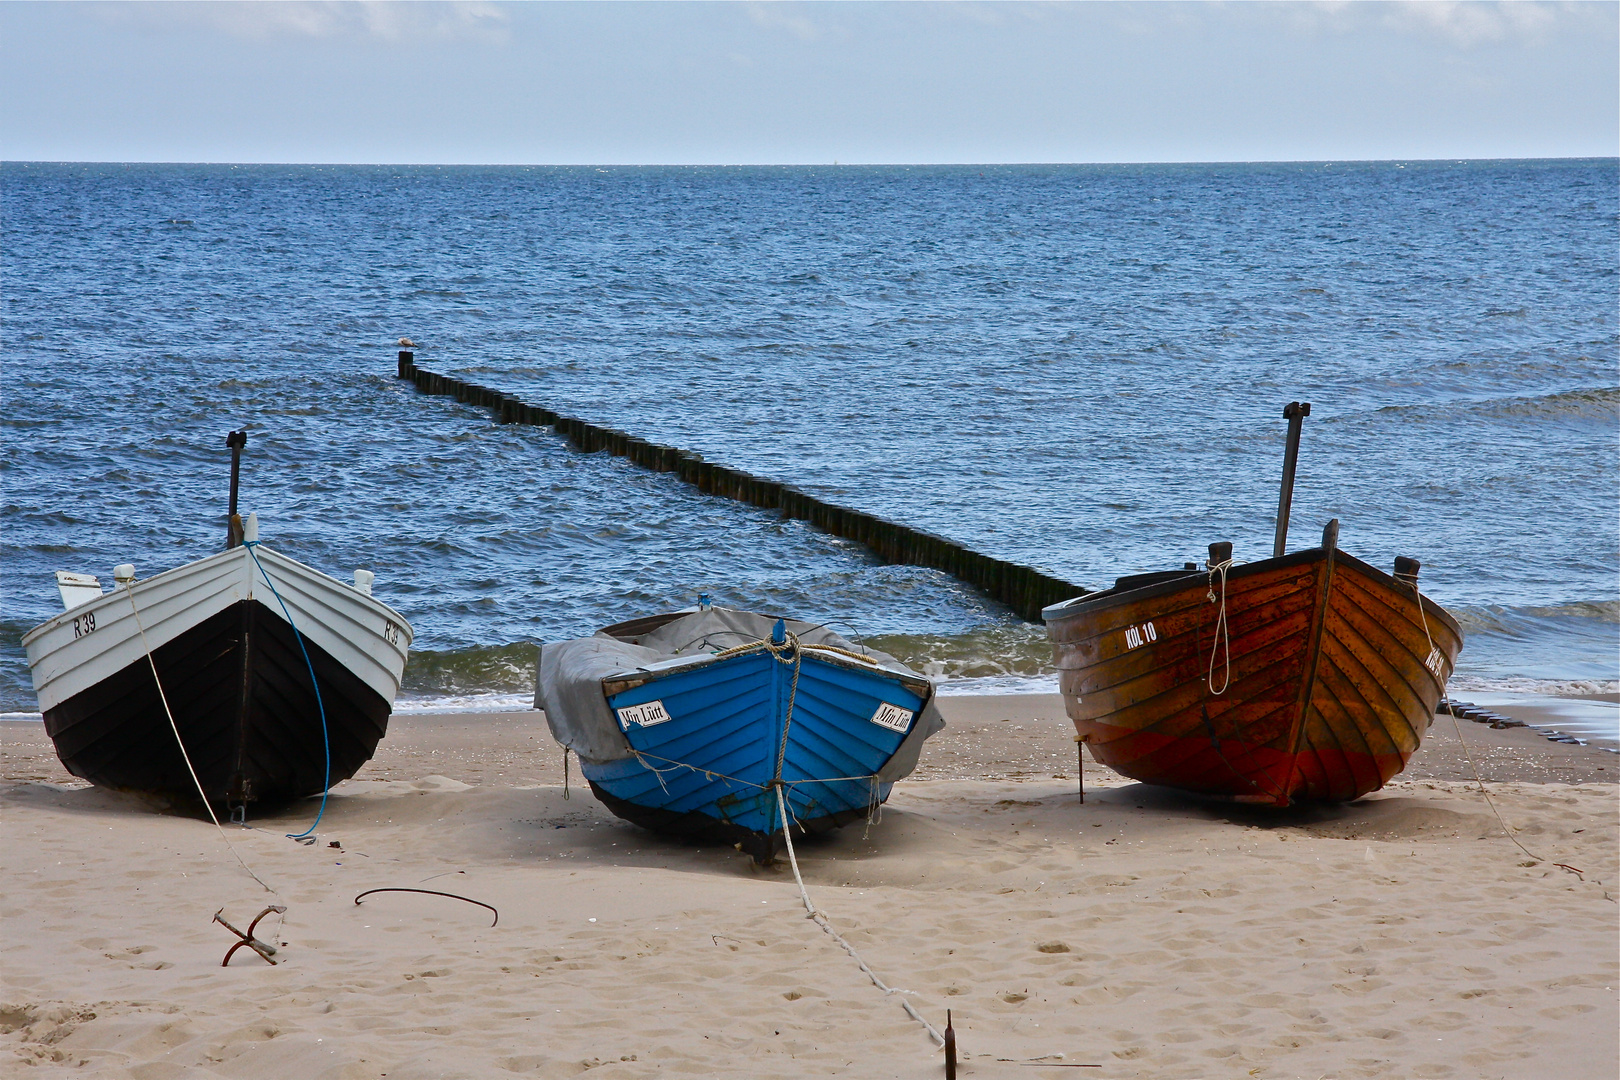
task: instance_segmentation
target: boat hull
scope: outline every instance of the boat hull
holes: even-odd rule
[[[105,595],[39,626],[25,638],[46,728],[66,769],[96,784],[197,803],[201,791],[215,807],[282,802],[313,794],[354,774],[372,755],[386,728],[410,638],[410,627],[385,604],[263,547],[256,562],[239,547]],[[283,600],[294,613],[304,647],[279,609]],[[319,704],[309,673],[312,665],[319,688]],[[281,596],[270,591],[268,573]]]
[[[1285,806],[1298,801],[1344,801],[1377,789],[1402,769],[1421,743],[1462,645],[1461,629],[1446,612],[1409,585],[1333,548],[1320,548],[1232,568],[1225,578],[1197,571],[1136,589],[1112,590],[1045,610],[1068,715],[1096,760],[1133,779],[1253,802]]]
[[[795,665],[762,648],[650,676],[604,680],[604,693],[631,747],[631,757],[605,762],[581,762],[594,792],[616,815],[663,834],[733,844],[763,862],[771,861],[783,840],[776,777],[796,832],[827,831],[872,814],[893,788],[879,776],[915,724],[933,692],[929,682],[805,647]]]

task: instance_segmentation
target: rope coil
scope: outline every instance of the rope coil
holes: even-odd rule
[[[1229,558],[1208,567],[1209,577],[1208,601],[1214,603],[1217,599],[1214,589],[1216,574],[1220,579],[1219,607],[1214,634],[1220,639],[1225,658],[1224,680],[1219,690],[1215,689],[1214,676],[1217,648],[1213,641],[1210,662],[1207,674],[1207,684],[1212,696],[1223,695],[1230,686],[1230,669],[1231,665],[1229,631],[1227,619],[1227,573],[1234,561]]]
[[[1207,601],[1219,604],[1206,682],[1210,696],[1219,697],[1229,689],[1231,672],[1230,635],[1227,606],[1227,574],[1236,561],[1230,557],[1217,563],[1207,563],[1208,575]],[[1226,756],[1205,704],[1201,709],[1202,719],[1213,750],[1221,761],[1237,779],[1245,783],[1256,792],[1270,795],[1283,805],[1290,803],[1289,793],[1262,772],[1267,781],[1264,788],[1249,774],[1238,769]],[[1215,685],[1214,672],[1218,653],[1224,656],[1223,682],[1218,690]],[[1215,590],[1217,574],[1220,582],[1220,592],[1218,598]]]
[[[797,636],[784,629],[784,642],[779,646],[773,641],[766,640],[762,643],[775,659],[792,667],[792,676],[788,701],[780,734],[773,779],[780,783],[785,762],[785,756],[793,720],[797,689],[802,665],[802,654]]]
[[[832,645],[803,643],[792,632],[787,632],[796,649],[837,654],[874,667],[881,667],[880,662],[873,657]],[[777,645],[767,639],[761,639],[722,650],[711,655],[710,660],[720,660],[762,649],[772,652],[779,660],[783,658],[780,653],[786,647]]]

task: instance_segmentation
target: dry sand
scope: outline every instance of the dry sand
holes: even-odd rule
[[[226,833],[275,894],[264,892],[236,863],[212,825],[82,785],[63,774],[36,724],[3,725],[0,1076],[311,1078],[770,1076],[941,1077],[941,1056],[924,1031],[805,916],[788,868],[758,869],[734,850],[669,844],[611,817],[578,782],[564,799],[559,754],[537,715],[398,716],[374,763],[335,790],[314,846],[285,839],[313,819],[315,802]],[[1085,804],[1076,797],[1073,748],[1054,697],[946,698],[949,728],[930,744],[917,778],[899,784],[880,822],[798,847],[809,892],[872,967],[939,1027],[952,1009],[966,1077],[1615,1077],[1617,1073],[1617,809],[1613,754],[1464,723],[1461,731],[1526,855],[1505,836],[1447,722],[1439,726],[1404,778],[1353,805],[1283,813],[1236,808],[1135,785],[1087,762]],[[261,937],[281,944],[275,968],[244,950],[220,969],[233,935],[210,920],[217,908],[240,927],[271,902],[289,909],[261,924]],[[451,891],[495,905],[501,916],[452,899],[390,892],[352,902],[363,889],[400,886]]]

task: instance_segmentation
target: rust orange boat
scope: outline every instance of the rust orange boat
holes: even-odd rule
[[[1419,593],[1417,560],[1398,557],[1391,576],[1337,549],[1338,521],[1328,523],[1319,548],[1284,554],[1301,427],[1311,404],[1293,401],[1282,412],[1290,422],[1272,559],[1234,565],[1231,543],[1211,544],[1207,566],[1120,578],[1113,588],[1043,609],[1068,714],[1095,760],[1139,781],[1283,807],[1302,800],[1344,801],[1378,789],[1404,767],[1427,731],[1463,643],[1461,628],[1444,609]]]
[[[1230,563],[1231,544],[1213,545],[1208,566],[1120,579],[1113,588],[1044,609],[1068,713],[1095,760],[1133,779],[1252,802],[1285,806],[1300,800],[1349,800],[1379,788],[1403,768],[1427,731],[1462,644],[1461,628],[1443,608],[1418,593],[1416,560],[1400,559],[1392,576],[1336,549],[1338,522],[1330,522],[1321,547],[1238,566]]]

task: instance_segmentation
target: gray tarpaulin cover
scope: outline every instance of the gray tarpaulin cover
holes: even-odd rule
[[[602,693],[602,678],[631,673],[648,664],[677,657],[705,654],[769,638],[777,618],[716,607],[691,612],[628,642],[601,632],[591,637],[543,645],[537,678],[536,707],[543,709],[554,738],[587,761],[600,763],[629,757],[628,744]],[[878,778],[888,783],[908,775],[916,766],[923,742],[945,725],[931,696],[911,730]],[[826,645],[867,654],[885,667],[918,677],[922,677],[887,654],[855,645],[827,628],[789,619],[785,627],[805,644]]]

